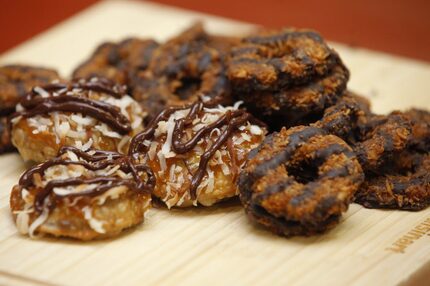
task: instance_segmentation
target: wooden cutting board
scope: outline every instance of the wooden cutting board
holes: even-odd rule
[[[407,283],[425,285],[430,275],[430,209],[419,212],[369,210],[353,204],[345,215],[341,224],[326,234],[314,237],[285,239],[251,225],[237,201],[213,207],[171,211],[154,209],[149,212],[143,225],[115,239],[86,243],[48,238],[33,240],[18,234],[9,212],[9,193],[25,166],[17,154],[0,156],[0,284],[13,285],[259,285],[301,285],[310,284],[333,285],[389,285]],[[101,42],[107,40],[116,40],[133,35],[164,40],[178,32],[197,19],[205,19],[209,31],[228,34],[240,34],[249,30],[251,26],[228,20],[142,2],[108,1],[96,5],[69,20],[38,36],[0,57],[0,64],[15,62],[41,64],[58,68],[65,76]],[[430,64],[423,63],[333,43],[352,72],[350,88],[371,98],[375,111],[382,112],[414,106],[430,108]]]

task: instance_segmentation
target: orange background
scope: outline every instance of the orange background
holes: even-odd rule
[[[193,0],[158,0],[153,1],[222,16],[272,27],[291,26],[312,28],[318,30],[328,39],[356,46],[361,46],[369,48],[430,61],[430,1],[422,0],[363,0],[359,1],[345,0],[320,0],[298,1],[276,0],[219,0],[215,1]],[[0,32],[1,37],[0,46],[0,53],[12,47],[96,2],[98,0],[0,0]]]

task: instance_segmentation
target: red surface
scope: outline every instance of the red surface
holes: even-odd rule
[[[344,0],[315,0],[303,1],[269,0],[262,1],[252,0],[219,0],[215,1],[189,0],[157,0],[153,1],[231,18],[255,23],[271,27],[291,26],[312,28],[318,30],[328,39],[336,41],[430,61],[430,1],[424,0],[362,0],[358,1]],[[41,32],[96,2],[98,0],[0,0],[0,53]]]
[[[316,29],[328,39],[353,45],[362,46],[369,48],[430,61],[430,1],[426,0],[316,0],[299,1],[279,0],[220,0],[212,1],[190,0],[154,0],[157,2],[181,7],[255,23],[270,27],[291,26]]]
[[[24,41],[75,14],[98,1],[96,0],[0,0],[0,53],[5,51]]]

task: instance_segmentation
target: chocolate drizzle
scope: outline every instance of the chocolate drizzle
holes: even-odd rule
[[[62,180],[51,180],[37,193],[34,204],[36,211],[41,212],[44,207],[46,198],[53,194],[57,197],[66,197],[97,196],[115,187],[121,186],[125,186],[138,193],[150,193],[155,185],[155,178],[150,168],[145,165],[141,164],[136,165],[129,156],[122,155],[115,152],[94,150],[92,155],[75,147],[65,146],[60,149],[57,157],[31,168],[24,173],[19,180],[19,184],[21,188],[39,187],[35,185],[34,180],[35,175],[43,176],[44,172],[50,167],[62,165],[79,165],[91,171],[101,170],[111,166],[120,165],[119,170],[132,174],[133,179],[129,179],[110,176],[110,177],[99,176],[91,178],[79,177]],[[81,185],[83,184],[98,184],[98,187],[81,192],[60,195],[53,192],[54,188]],[[68,152],[72,152],[81,159],[79,161],[61,158]],[[51,209],[55,206],[55,200],[50,200],[48,204]],[[147,179],[143,181],[141,173],[146,173]]]
[[[249,121],[261,125],[263,125],[251,115],[243,110],[229,110],[214,122],[200,129],[187,141],[183,142],[183,138],[185,134],[184,130],[188,127],[192,125],[193,121],[204,108],[214,107],[209,103],[205,103],[197,100],[195,103],[179,107],[169,107],[161,112],[151,121],[146,129],[132,139],[129,150],[129,155],[132,156],[140,152],[145,153],[149,150],[143,142],[154,139],[154,134],[159,122],[168,120],[171,115],[177,111],[189,109],[188,115],[183,118],[176,120],[172,138],[172,148],[175,153],[182,154],[189,152],[194,148],[203,137],[211,133],[215,128],[219,128],[225,126],[225,128],[213,143],[201,156],[198,169],[192,176],[190,188],[191,199],[195,200],[197,188],[204,176],[206,171],[206,167],[210,159],[227,141],[235,130]]]
[[[117,85],[106,79],[99,79],[92,81],[80,80],[67,84],[58,83],[45,86],[42,88],[50,95],[45,97],[35,88],[22,99],[20,103],[26,110],[17,112],[12,115],[12,118],[20,116],[27,118],[56,111],[81,113],[94,118],[106,124],[115,131],[121,134],[127,134],[132,130],[130,122],[121,112],[119,107],[101,101],[95,100],[85,97],[73,95],[75,92],[90,91],[98,92],[107,94],[116,98],[120,98],[126,95],[124,86]]]

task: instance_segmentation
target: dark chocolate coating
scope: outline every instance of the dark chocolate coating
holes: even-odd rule
[[[21,100],[21,105],[26,109],[15,113],[11,117],[22,116],[26,118],[42,114],[48,114],[55,111],[81,113],[92,117],[106,124],[116,131],[121,134],[128,134],[131,130],[130,121],[121,113],[119,108],[110,104],[100,101],[95,100],[82,96],[91,91],[103,93],[119,98],[126,95],[124,87],[116,84],[106,79],[97,79],[97,81],[78,80],[67,84],[52,84],[44,86],[43,89],[50,95],[46,97],[42,96],[34,89]],[[73,94],[74,90],[78,90],[80,97]]]
[[[364,174],[351,148],[341,139],[333,135],[328,135],[325,130],[315,127],[298,126],[288,130],[284,129],[267,137],[262,145],[249,154],[247,165],[240,175],[239,180],[240,197],[246,212],[251,219],[278,234],[286,236],[299,235],[309,235],[322,232],[334,226],[337,222],[352,200],[353,195],[364,179]]]
[[[41,212],[44,208],[45,198],[50,197],[49,207],[55,208],[55,197],[76,196],[97,196],[117,186],[127,186],[130,190],[138,192],[151,192],[155,184],[155,178],[152,172],[147,166],[143,165],[135,164],[130,157],[115,152],[107,151],[93,150],[95,154],[91,155],[75,147],[65,146],[60,149],[57,157],[35,166],[27,170],[21,177],[18,184],[22,188],[27,188],[36,187],[34,184],[34,175],[38,174],[43,178],[44,171],[55,165],[79,165],[84,167],[88,170],[95,171],[104,169],[110,166],[119,165],[121,171],[132,173],[134,179],[125,179],[114,177],[108,177],[102,176],[90,178],[79,177],[62,180],[53,180],[47,183],[42,189],[38,191],[35,200],[35,210]],[[53,192],[54,187],[62,187],[86,184],[93,184],[96,183],[100,184],[98,187],[86,192],[82,192],[61,196]],[[62,155],[70,151],[74,153],[83,160],[76,161],[63,159]],[[143,181],[141,173],[145,173],[148,178]]]
[[[166,121],[174,112],[186,109],[190,109],[186,117],[178,120],[176,120],[173,132],[172,145],[172,149],[178,154],[183,154],[192,150],[197,144],[199,140],[216,128],[226,127],[212,145],[202,154],[197,171],[193,175],[190,188],[191,199],[196,199],[196,192],[197,188],[204,176],[206,171],[206,167],[210,159],[221,146],[225,144],[235,130],[249,121],[259,123],[255,121],[251,115],[243,110],[228,111],[216,121],[202,128],[187,141],[183,142],[184,133],[184,129],[191,124],[196,117],[198,113],[203,112],[204,107],[210,107],[211,103],[203,103],[200,100],[188,105],[176,107],[168,107],[158,114],[148,125],[144,131],[136,135],[132,140],[129,149],[129,155],[132,156],[139,153],[146,153],[147,147],[142,143],[147,140],[152,140],[156,129],[160,121]]]
[[[150,117],[154,116],[166,106],[187,104],[196,100],[201,97],[223,104],[232,104],[229,82],[226,76],[226,66],[225,59],[230,48],[238,41],[234,38],[211,36],[204,30],[201,23],[197,23],[160,46],[153,51],[152,58],[146,71],[137,73],[130,81],[133,95],[149,113]]]
[[[355,201],[367,208],[381,208],[396,209],[416,211],[427,208],[430,204],[430,154],[422,154],[415,151],[407,150],[398,155],[396,159],[390,162],[389,166],[386,166],[384,174],[377,175],[371,174],[367,175],[366,181],[355,195]]]
[[[0,154],[10,152],[15,150],[14,146],[12,145],[10,135],[10,131],[7,117],[0,117]]]
[[[282,127],[290,127],[298,125],[311,123],[321,117],[325,109],[335,104],[344,93],[349,76],[348,70],[341,63],[336,66],[327,75],[315,79],[303,85],[282,89],[275,91],[262,91],[236,92],[238,98],[244,101],[245,105],[250,112],[256,115],[260,119],[270,124],[271,129],[279,130]]]
[[[6,66],[0,67],[0,116],[7,116],[15,111],[15,106],[24,95],[28,92],[30,92],[33,87],[48,84],[54,80],[59,79],[59,74],[55,70],[46,68],[23,65],[8,65]]]
[[[128,38],[118,43],[113,43],[109,42],[101,44],[94,52],[90,58],[76,68],[71,76],[74,78],[81,78],[102,77],[107,78],[121,84],[130,84],[129,79],[134,76],[137,72],[146,70],[151,59],[153,51],[158,47],[158,43],[153,40],[149,39]]]
[[[257,91],[278,91],[292,86],[301,85],[313,80],[313,78],[327,74],[337,62],[338,55],[329,48],[320,35],[314,31],[290,29],[285,29],[278,31],[266,31],[243,39],[241,44],[232,49],[228,70],[228,76],[235,90],[244,92]]]

